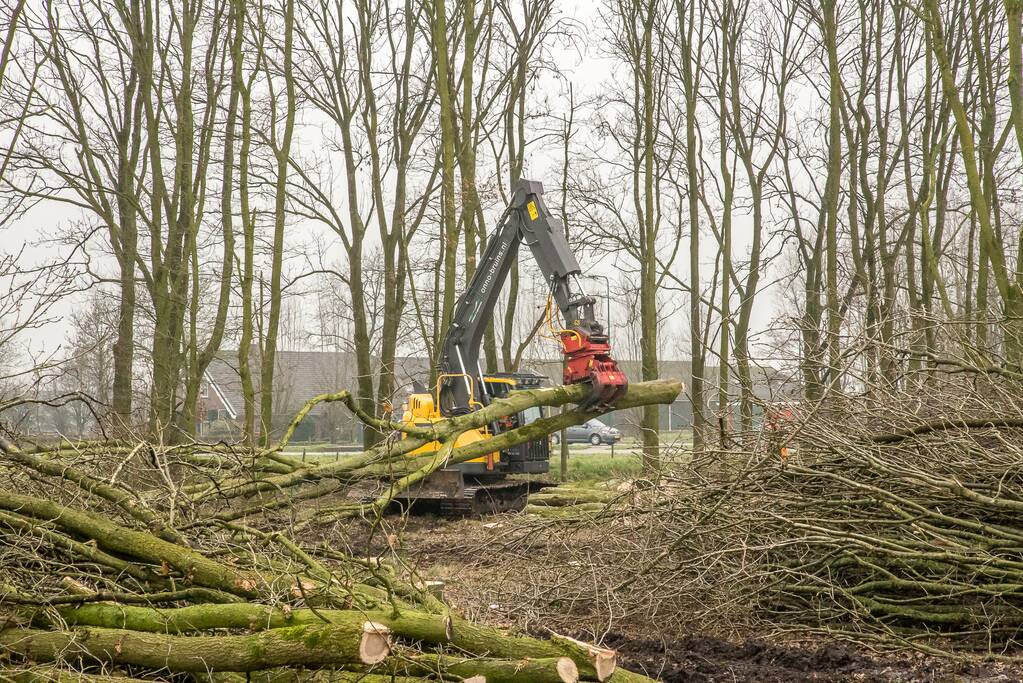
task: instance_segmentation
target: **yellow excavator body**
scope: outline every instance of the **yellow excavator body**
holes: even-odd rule
[[[410,394],[406,409],[403,414],[402,422],[418,427],[429,427],[432,423],[444,420],[437,408],[433,395],[424,392]],[[477,429],[468,430],[459,435],[455,443],[456,448],[480,441],[492,438],[488,428],[482,427]],[[500,461],[500,452],[494,452],[468,462],[485,464],[487,470],[492,470]],[[408,453],[408,457],[416,457],[440,449],[440,442],[432,441]],[[403,438],[407,438],[407,434],[403,434]]]
[[[405,491],[398,501],[404,505],[416,505],[419,509],[433,510],[444,516],[457,516],[521,510],[525,506],[529,491],[541,488],[544,482],[526,478],[508,478],[509,474],[542,474],[549,469],[549,439],[542,439],[492,451],[472,460],[443,466]],[[402,423],[427,429],[445,418],[440,412],[437,398],[443,378],[443,374],[434,393],[422,388],[410,394],[402,409]],[[493,440],[496,435],[530,423],[545,416],[544,408],[537,407],[500,418],[485,426],[463,432],[457,438],[455,447]],[[505,373],[500,375],[484,377],[480,391],[488,402],[506,397],[513,389],[538,387],[547,379],[534,373]],[[433,441],[410,451],[408,457],[427,456],[440,448],[440,442]],[[482,409],[484,405],[474,399],[475,391],[470,391],[470,404]],[[476,383],[463,375],[447,375],[469,380],[475,389]],[[401,438],[409,438],[403,432]]]

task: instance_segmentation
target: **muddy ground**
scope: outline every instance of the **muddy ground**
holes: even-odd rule
[[[823,643],[812,645],[769,643],[753,639],[737,643],[706,635],[691,635],[672,641],[649,640],[610,633],[604,640],[604,645],[617,648],[627,667],[667,682],[699,682],[750,681],[762,683],[780,683],[792,681],[877,681],[921,682],[944,681],[988,683],[1023,680],[1018,672],[997,664],[960,664],[914,654],[877,656],[843,643]]]
[[[666,632],[638,618],[608,624],[601,629],[588,628],[573,616],[558,623],[556,615],[529,604],[543,594],[542,587],[529,584],[536,579],[535,567],[516,567],[516,563],[530,564],[520,553],[502,551],[501,535],[517,524],[514,516],[505,515],[478,519],[446,520],[431,516],[389,517],[387,527],[344,539],[357,552],[380,556],[395,551],[422,576],[445,581],[445,600],[468,617],[498,626],[516,628],[541,636],[553,630],[618,649],[622,666],[669,683],[720,683],[727,682],[780,683],[810,681],[852,681],[989,683],[1023,681],[1023,668],[989,662],[955,662],[913,651],[880,653],[847,642],[822,638],[773,637],[768,639],[724,629],[716,633],[704,628],[697,632]],[[509,598],[506,584],[509,579],[520,582],[519,598]],[[565,566],[566,577],[579,566]],[[549,565],[543,581],[550,581]]]

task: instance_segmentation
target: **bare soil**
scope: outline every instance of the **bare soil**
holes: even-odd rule
[[[709,683],[740,681],[763,683],[780,683],[810,681],[962,682],[991,683],[1023,680],[1019,672],[997,664],[957,663],[913,653],[882,656],[872,655],[847,644],[834,642],[811,644],[766,643],[755,638],[737,643],[706,635],[692,635],[668,642],[632,638],[610,633],[604,640],[604,645],[618,649],[625,667],[669,683]]]

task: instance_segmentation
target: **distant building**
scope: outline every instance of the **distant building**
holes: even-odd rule
[[[318,395],[346,390],[356,394],[358,379],[355,354],[349,352],[305,351],[278,351],[275,360],[273,429],[282,430],[307,401]],[[240,432],[244,419],[244,399],[236,349],[219,353],[207,370],[201,393],[197,430],[200,435],[209,438],[235,437]],[[293,437],[293,441],[323,441],[335,443],[349,443],[361,440],[361,423],[340,403],[320,403],[312,409]],[[396,411],[415,379],[423,379],[428,376],[428,362],[420,358],[399,358],[396,362]],[[255,392],[255,420],[257,431],[260,423],[260,355],[254,348],[248,359]],[[374,381],[380,364],[374,358]]]
[[[345,390],[357,392],[356,358],[351,352],[278,351],[274,384],[274,430],[283,429],[306,402],[317,395]],[[200,399],[197,432],[205,438],[229,438],[238,435],[244,418],[244,405],[236,351],[224,351],[208,367]],[[294,436],[295,441],[355,442],[361,439],[361,424],[343,405],[322,403],[313,408]],[[429,375],[428,360],[422,357],[403,357],[396,360],[396,387],[393,403],[396,414],[410,391],[414,380],[425,381]],[[754,377],[754,393],[762,402],[785,396],[793,385],[773,369],[757,368]],[[683,392],[673,404],[661,406],[660,429],[667,431],[689,428],[692,424],[692,408],[688,392]],[[691,387],[691,363],[687,361],[661,361],[658,374],[665,378],[678,378]],[[553,384],[561,383],[562,365],[561,360],[524,362],[522,369],[536,372],[549,378]],[[614,412],[602,418],[607,423],[634,433],[638,430],[640,410],[635,409]],[[709,367],[705,370],[708,410],[716,412],[716,391],[717,367]],[[256,394],[255,404],[257,430],[259,423],[259,352],[255,348],[249,359]],[[639,361],[620,361],[620,366],[630,380],[638,382],[641,375]],[[738,397],[738,386],[733,378],[733,397]],[[379,368],[378,361],[374,359],[374,381]]]

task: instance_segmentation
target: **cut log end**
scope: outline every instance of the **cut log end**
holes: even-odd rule
[[[84,584],[69,576],[65,576],[61,581],[62,584],[69,593],[76,595],[90,595],[94,592],[86,586]]]
[[[616,669],[617,663],[617,656],[616,651],[600,648],[592,648],[592,662],[597,675],[598,680],[602,682],[610,678]]]
[[[487,680],[485,676],[481,675],[475,675],[471,677],[463,679],[462,683],[486,683]]]
[[[360,660],[365,664],[370,665],[377,664],[385,660],[390,653],[391,647],[390,629],[385,625],[370,621],[366,621],[363,625],[363,635],[360,643],[359,652]]]
[[[562,657],[557,660],[556,669],[561,680],[565,683],[578,683],[579,679],[579,673],[578,668],[573,660],[567,657]]]
[[[448,642],[454,639],[453,621],[450,614],[446,614],[444,619],[445,633],[445,637]]]
[[[610,678],[616,669],[617,663],[617,652],[612,649],[604,648],[569,637],[558,634],[552,634],[552,639],[571,646],[575,649],[581,650],[587,661],[593,668],[599,682],[603,682]]]

